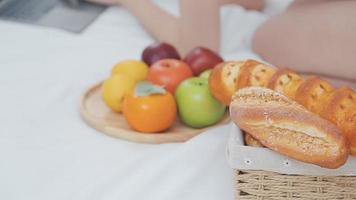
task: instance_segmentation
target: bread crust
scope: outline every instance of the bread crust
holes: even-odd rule
[[[258,87],[250,87],[239,90],[234,96],[230,106],[230,114],[233,121],[241,128],[250,134],[264,145],[282,154],[301,161],[318,165],[327,168],[337,168],[341,166],[346,162],[349,151],[349,147],[344,137],[338,128],[332,123],[307,110],[296,102],[270,89]]]
[[[324,118],[329,120],[338,126],[343,133],[347,137],[351,147],[351,154],[356,156],[356,93],[348,87],[343,87],[336,90],[331,95],[327,104],[325,104],[325,108],[321,114]]]
[[[254,60],[247,60],[241,68],[238,76],[237,89],[239,89],[250,86],[258,86],[267,87],[269,81],[272,76],[276,71],[276,69]]]
[[[350,143],[351,155],[356,156],[356,109],[355,109],[351,111],[346,115],[345,120],[346,122],[341,126],[341,130],[344,131]]]
[[[225,86],[222,80],[221,73],[223,66],[224,68],[224,63],[221,63],[214,67],[214,68],[209,77],[209,87],[211,91],[213,96],[221,102],[225,104],[225,105],[228,103],[229,99],[227,95],[229,92]]]
[[[264,147],[259,141],[254,138],[248,133],[245,132],[244,135],[245,144],[249,146],[258,147]]]
[[[319,114],[323,111],[324,107],[328,101],[334,89],[329,83],[315,76],[312,76],[302,83],[299,88],[298,88],[295,96],[295,100],[299,103],[305,107],[310,111],[315,112],[313,113]]]
[[[325,108],[322,113],[323,116],[327,119],[335,123],[339,123],[338,118],[340,118],[340,115],[338,115],[338,112],[345,112],[350,109],[345,110],[347,109],[345,108],[355,108],[356,104],[356,99],[355,94],[350,88],[346,87],[341,87],[336,90],[333,93],[330,98],[328,102],[325,106]],[[346,99],[346,101],[350,98],[348,97],[351,96],[350,102],[345,102]],[[343,103],[345,104],[347,105],[343,105]]]
[[[224,62],[217,65],[213,70],[209,77],[209,86],[210,90],[215,98],[219,100],[222,104],[228,105],[230,104],[233,93],[237,90],[236,86],[238,75],[240,68],[246,61],[232,61],[228,62]]]
[[[293,71],[289,69],[285,68],[281,68],[276,71],[276,72],[271,78],[268,84],[268,88],[269,88],[276,91],[281,93],[293,99],[295,98],[296,92],[300,85],[304,82],[303,78]]]
[[[342,132],[346,136],[348,141],[351,145],[351,154],[356,156],[356,93],[349,88],[340,88],[336,90],[327,82],[317,77],[311,77],[305,80],[295,72],[286,68],[277,70],[269,66],[254,60],[239,61],[227,62],[221,64],[213,70],[212,74],[209,79],[209,85],[213,96],[223,103],[228,106],[231,101],[231,97],[235,91],[245,87],[254,86],[260,86],[267,87],[280,93],[298,102],[308,110],[335,124]],[[237,66],[231,69],[231,65]],[[349,97],[352,98],[350,102]]]

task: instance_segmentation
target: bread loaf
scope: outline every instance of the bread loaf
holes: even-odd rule
[[[284,68],[282,69],[278,69],[276,73],[272,76],[268,84],[268,88],[272,89],[285,95],[293,99],[295,98],[296,92],[300,85],[304,82],[303,78],[291,70]]]
[[[296,73],[288,69],[276,69],[257,61],[251,60],[244,61],[236,61],[234,62],[238,69],[228,78],[235,80],[236,84],[235,86],[230,86],[231,89],[227,92],[219,87],[213,87],[217,84],[225,79],[223,78],[219,81],[209,83],[212,94],[220,100],[218,96],[228,96],[224,100],[225,105],[228,105],[232,94],[239,89],[251,86],[261,86],[270,88],[293,99],[298,102],[310,111],[334,123],[342,132],[346,136],[348,141],[351,145],[351,154],[356,156],[356,118],[355,113],[356,101],[355,92],[350,89],[341,88],[337,89],[333,88],[328,82],[314,76],[305,80]],[[214,69],[213,74],[218,70]]]
[[[247,60],[241,67],[238,75],[237,84],[237,89],[240,89],[244,87],[253,86],[258,86],[267,87],[269,81],[273,75],[276,71],[276,69],[259,62],[252,60]]]
[[[263,146],[259,141],[254,138],[248,133],[245,132],[244,135],[245,144],[249,146],[258,147],[263,147]]]
[[[239,90],[234,96],[230,105],[230,113],[232,121],[255,138],[265,146],[287,156],[301,161],[318,165],[327,168],[338,168],[346,162],[349,152],[349,148],[345,139],[338,128],[332,123],[309,111],[301,105],[287,97],[279,93],[269,89],[260,87],[250,87]]]
[[[315,76],[312,76],[300,85],[300,86],[297,90],[295,97],[296,101],[304,106],[309,110],[317,114],[320,114],[324,109],[324,105],[326,105],[334,89],[329,83]]]
[[[231,103],[231,98],[235,91],[241,88],[249,86],[267,86],[269,80],[272,76],[275,73],[276,69],[254,60],[247,60],[243,61],[235,61],[223,62],[216,66],[209,77],[209,86],[212,93],[214,97],[227,106]]]
[[[223,62],[216,66],[212,72],[209,77],[209,85],[210,89],[212,92],[213,96],[217,99],[222,103],[226,105],[229,105],[233,94],[237,89],[237,80],[240,68],[246,61],[233,61],[229,62]]]
[[[325,104],[325,108],[321,114],[325,118],[336,124],[349,140],[351,147],[351,154],[356,156],[356,93],[349,88],[343,87],[338,89],[333,92],[329,98],[329,101]]]

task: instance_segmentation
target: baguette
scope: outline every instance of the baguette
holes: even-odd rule
[[[244,63],[245,64],[241,66],[239,74],[238,73],[237,89],[240,89],[244,87],[253,86],[258,86],[267,87],[269,81],[273,75],[276,71],[276,69],[259,62],[252,60],[248,60]]]
[[[304,82],[303,78],[291,70],[284,68],[278,70],[277,71],[271,78],[268,84],[268,88],[272,89],[285,95],[293,99],[295,98],[296,92],[300,85]]]
[[[356,156],[356,93],[349,88],[343,87],[338,89],[330,96],[327,104],[325,104],[325,108],[321,115],[335,124],[336,124],[349,140],[351,149],[351,154]]]
[[[265,146],[294,159],[328,168],[337,168],[343,165],[346,161],[348,156],[349,150],[348,144],[338,128],[332,123],[309,111],[301,105],[281,94],[269,89],[260,87],[250,87],[239,90],[233,97],[230,107],[230,114],[232,121],[255,138]]]
[[[212,93],[214,97],[227,106],[231,103],[231,98],[235,91],[241,88],[248,86],[267,86],[269,80],[272,76],[275,73],[276,69],[254,60],[246,60],[244,61],[233,61],[225,62],[221,63],[214,68],[209,78],[209,86]]]
[[[259,62],[251,60],[247,60],[234,63],[239,63],[239,70],[234,73],[236,85],[230,88],[235,88],[234,92],[242,88],[252,86],[260,86],[267,87],[287,96],[296,101],[312,112],[334,123],[342,132],[346,137],[351,146],[351,154],[356,156],[356,113],[356,96],[355,98],[356,93],[350,89],[335,89],[326,81],[314,76],[305,80],[296,73],[288,69],[279,69],[277,70],[270,66],[265,65]],[[209,84],[211,87],[211,91],[214,96],[224,95],[229,97],[230,100],[232,93],[231,89],[228,94],[218,87],[212,88],[214,84],[213,83]],[[226,100],[223,104],[227,105],[230,103]],[[216,84],[220,84],[218,80]]]
[[[254,138],[248,133],[245,132],[244,135],[245,144],[249,146],[258,147],[264,147],[259,141]]]
[[[317,114],[320,114],[324,109],[324,107],[327,103],[334,89],[329,83],[315,76],[312,76],[300,85],[300,86],[297,90],[295,98],[296,101],[301,104],[309,110]]]
[[[210,90],[211,90],[214,97],[222,103],[226,105],[226,106],[230,104],[231,98],[233,94],[237,89],[236,87],[237,85],[237,79],[239,72],[240,68],[246,61],[238,61],[234,62],[233,61],[229,62],[224,62],[217,65],[211,73],[209,77],[209,84]]]

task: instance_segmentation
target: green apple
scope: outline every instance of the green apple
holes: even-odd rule
[[[208,79],[212,71],[212,69],[209,69],[204,71],[198,76],[200,77]]]
[[[212,125],[218,122],[224,115],[226,107],[213,97],[209,89],[208,83],[208,79],[200,77],[195,77],[184,80],[178,87],[175,93],[180,118],[183,123],[191,127],[196,128],[201,128]]]

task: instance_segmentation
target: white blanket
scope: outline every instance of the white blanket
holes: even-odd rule
[[[228,126],[213,129],[196,137],[185,143],[154,145],[133,143],[109,137],[98,132],[89,127],[81,120],[78,110],[79,97],[87,87],[107,77],[113,64],[121,59],[134,58],[139,59],[141,50],[152,41],[139,24],[128,12],[121,8],[109,8],[83,35],[76,35],[53,29],[0,21],[0,159],[0,199],[5,200],[92,200],[118,200],[132,200],[141,199],[152,200],[197,199],[212,200],[233,198],[232,174],[225,157],[225,148],[229,131]],[[236,16],[245,17],[247,24],[240,20],[240,25],[232,35],[224,31],[226,37],[238,37],[236,46],[224,45],[223,54],[225,58],[235,58],[256,57],[242,41],[248,41],[238,34],[242,25],[247,30],[254,30],[269,14],[261,14],[254,12],[248,12],[234,5],[224,12],[222,19],[227,19],[225,31],[234,29],[233,21]],[[177,14],[177,2],[162,1],[160,5]],[[253,31],[247,31],[243,34],[251,35]],[[271,9],[273,13],[279,9]]]

